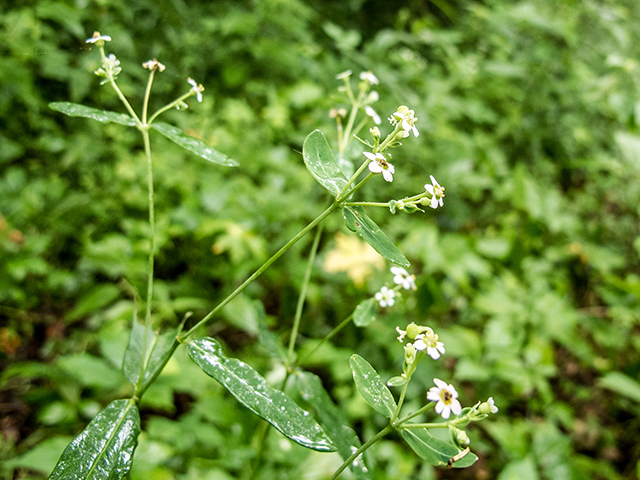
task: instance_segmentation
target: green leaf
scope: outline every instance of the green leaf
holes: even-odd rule
[[[320,451],[335,451],[336,447],[309,413],[303,410],[289,397],[282,392],[271,387],[261,375],[248,365],[236,359],[226,357],[223,353],[220,346],[213,338],[201,338],[187,343],[187,351],[192,360],[207,374],[219,382],[240,402],[256,414],[270,423],[288,438],[305,447]]]
[[[184,148],[201,157],[213,163],[225,166],[238,166],[237,162],[229,158],[225,155],[209,146],[200,140],[194,137],[188,135],[184,132],[176,127],[162,122],[151,123],[151,127],[166,137]]]
[[[370,298],[361,302],[356,308],[354,312],[353,320],[355,324],[360,327],[365,327],[372,323],[376,318],[377,309],[376,307],[374,298]]]
[[[318,129],[309,134],[303,143],[303,157],[306,167],[312,175],[321,185],[335,196],[339,195],[346,185],[349,182],[340,169],[334,157],[330,147],[325,137]]]
[[[403,429],[401,433],[403,437],[414,451],[422,458],[430,464],[438,466],[448,465],[451,459],[452,459],[461,452],[457,447],[434,437],[425,429]],[[452,467],[461,468],[472,465],[477,460],[477,456],[470,452],[451,464]]]
[[[316,416],[329,437],[336,446],[339,454],[345,460],[351,456],[355,450],[361,446],[360,440],[355,432],[348,424],[341,410],[335,405],[323,386],[319,377],[309,372],[295,371],[293,377],[296,385],[301,394],[303,399],[311,405]],[[371,475],[361,458],[349,465],[351,471],[358,480],[371,480]]]
[[[137,443],[137,438],[140,432],[140,420],[138,410],[132,399],[114,401],[96,415],[84,431],[80,434],[67,446],[50,476],[49,480],[119,480],[127,474],[133,461],[133,453]]]
[[[72,117],[82,117],[96,120],[102,123],[108,123],[112,122],[128,126],[136,126],[136,122],[131,116],[114,112],[96,109],[79,104],[68,102],[53,102],[48,104],[50,108]]]
[[[597,382],[600,387],[608,389],[633,400],[640,403],[640,383],[632,378],[620,372],[609,372],[601,378]]]
[[[350,364],[355,384],[357,389],[367,403],[378,412],[390,419],[395,412],[397,406],[393,396],[376,371],[367,361],[354,353],[350,358]]]
[[[153,331],[150,326],[145,329],[145,326],[139,323],[134,312],[131,332],[128,346],[125,352],[123,363],[123,371],[128,380],[134,385],[138,384],[143,357],[145,362],[143,383],[147,382],[156,375],[158,370],[164,366],[166,358],[173,353],[176,334],[171,331],[160,334]],[[146,342],[146,348],[144,345],[145,330],[147,331]]]
[[[381,255],[390,261],[404,267],[410,266],[409,262],[406,258],[397,248],[380,228],[364,213],[364,209],[360,206],[346,206],[342,208],[346,226],[351,230],[357,233]]]

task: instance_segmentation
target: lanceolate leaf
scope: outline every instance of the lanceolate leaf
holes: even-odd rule
[[[136,122],[131,116],[114,112],[97,109],[78,104],[67,102],[53,102],[48,105],[52,109],[73,117],[82,117],[92,119],[104,123],[115,122],[127,126],[136,126]]]
[[[346,206],[342,208],[346,226],[351,230],[357,233],[381,255],[390,261],[399,265],[406,267],[410,265],[409,261],[405,257],[378,226],[364,213],[364,209],[360,206]]]
[[[356,388],[368,404],[381,414],[389,418],[391,418],[395,412],[397,406],[393,396],[376,371],[367,361],[354,353],[350,359],[350,363]]]
[[[345,460],[351,456],[361,445],[360,441],[354,430],[349,426],[341,411],[333,402],[324,388],[319,377],[309,372],[296,371],[294,376],[295,384],[301,393],[303,400],[309,403],[312,407],[316,417],[331,439],[336,446],[339,454]],[[371,480],[371,475],[361,458],[349,465],[351,471],[358,480]]]
[[[236,359],[226,357],[217,342],[210,338],[201,338],[187,343],[187,350],[190,357],[205,373],[218,381],[239,401],[256,414],[270,423],[283,434],[299,444],[308,448],[320,451],[335,451],[336,447],[309,413],[303,410],[288,396],[282,392],[271,387],[261,375],[248,365]]]
[[[356,308],[354,312],[353,320],[355,324],[360,327],[364,327],[369,325],[375,320],[377,311],[375,302],[374,298],[370,298],[361,302]]]
[[[229,158],[225,155],[209,146],[200,140],[187,134],[178,128],[168,124],[160,122],[153,122],[151,127],[166,137],[184,148],[213,163],[225,166],[238,166],[237,162]]]
[[[416,453],[422,458],[430,464],[438,466],[449,465],[449,462],[459,454],[460,450],[455,446],[434,437],[425,429],[402,429],[402,436]],[[458,468],[467,467],[474,464],[478,457],[474,454],[470,452],[454,462],[451,462],[451,466]]]
[[[84,431],[80,434],[67,446],[48,480],[119,480],[127,474],[133,461],[133,453],[137,443],[137,438],[140,432],[140,420],[138,410],[133,399],[115,401],[97,414]]]
[[[330,147],[325,137],[318,129],[307,136],[303,145],[303,157],[306,167],[315,179],[325,188],[335,196],[339,194],[346,185],[348,181],[338,166]]]
[[[134,315],[129,343],[123,361],[123,371],[128,380],[135,386],[138,382],[142,364],[144,361],[144,376],[143,383],[147,382],[157,374],[157,370],[164,366],[166,357],[174,352],[176,332],[169,331],[162,334],[158,334],[149,327],[147,328],[146,343],[146,348],[144,348],[145,326],[139,323]]]

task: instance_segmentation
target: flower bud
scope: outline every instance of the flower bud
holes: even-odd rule
[[[375,126],[370,129],[370,133],[375,142],[377,142],[380,140],[381,134],[379,128],[376,126]]]
[[[409,343],[404,347],[405,353],[405,363],[410,364],[414,362],[416,355],[416,350],[413,344]]]
[[[484,402],[478,407],[478,411],[486,415],[493,414],[497,413],[499,410],[497,406],[495,406],[495,403],[492,396],[486,402]]]
[[[465,431],[459,429],[455,427],[450,427],[450,431],[452,439],[457,446],[464,448],[470,444],[470,439]]]

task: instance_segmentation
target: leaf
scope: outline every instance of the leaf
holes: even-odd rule
[[[406,258],[397,248],[380,228],[364,213],[364,209],[360,206],[346,206],[342,208],[346,226],[352,231],[356,232],[381,255],[390,261],[404,267],[410,266],[409,262]]]
[[[145,362],[143,383],[147,382],[159,373],[158,370],[164,366],[166,358],[172,354],[175,348],[176,338],[176,333],[171,331],[160,334],[153,331],[150,326],[147,328],[146,349],[144,345],[145,326],[139,323],[136,318],[136,312],[134,315],[129,343],[123,359],[123,371],[128,380],[134,385],[138,383],[144,352],[144,362]]]
[[[201,157],[213,163],[225,166],[238,166],[237,162],[229,158],[225,155],[209,146],[200,140],[194,137],[188,135],[184,132],[176,127],[162,122],[154,122],[150,126],[166,137],[184,148]]]
[[[335,196],[339,195],[346,185],[349,182],[340,169],[334,157],[330,147],[325,137],[318,129],[309,134],[303,143],[303,157],[306,167],[312,175],[321,185]]]
[[[428,433],[427,429],[403,429],[401,433],[403,437],[414,451],[422,458],[429,463],[437,466],[448,465],[450,460],[460,453],[460,450],[455,446],[434,437]],[[462,468],[472,465],[477,460],[477,456],[470,452],[458,460],[452,463],[451,467]]]
[[[52,109],[72,117],[82,117],[96,120],[102,123],[108,123],[112,122],[127,126],[136,126],[136,122],[131,116],[114,112],[96,109],[79,104],[68,102],[52,102],[47,106]]]
[[[84,431],[79,434],[66,448],[50,476],[48,480],[119,480],[127,474],[133,461],[133,453],[137,443],[137,438],[140,432],[140,419],[137,407],[132,399],[114,401],[96,415]]]
[[[220,345],[213,338],[201,338],[187,343],[187,351],[192,360],[207,374],[223,385],[237,400],[259,416],[270,423],[288,438],[305,447],[320,451],[335,451],[336,447],[309,413],[301,409],[292,399],[282,392],[271,387],[261,375],[248,365],[236,359],[226,357],[222,352]]]
[[[301,394],[303,399],[311,405],[319,422],[335,445],[339,454],[344,460],[348,459],[361,444],[357,434],[348,424],[341,410],[335,405],[323,386],[319,377],[309,372],[295,371],[293,377],[296,385]],[[371,480],[371,475],[361,458],[348,465],[351,471],[358,480]]]
[[[598,380],[598,386],[608,389],[633,400],[640,403],[640,383],[632,378],[620,372],[609,372]]]
[[[376,315],[377,311],[374,298],[370,298],[361,302],[356,308],[354,312],[353,320],[355,324],[360,327],[364,327],[369,325],[376,319]]]
[[[350,364],[355,384],[357,389],[367,403],[378,412],[390,419],[395,412],[397,406],[393,396],[373,367],[364,359],[356,354],[350,356]]]

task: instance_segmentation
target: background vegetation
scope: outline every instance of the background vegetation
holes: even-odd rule
[[[472,446],[481,459],[468,471],[432,470],[393,438],[378,443],[368,456],[375,478],[636,479],[640,456],[640,228],[640,97],[640,4],[634,0],[445,1],[196,0],[53,0],[2,2],[0,6],[0,466],[2,478],[46,478],[65,445],[102,406],[130,391],[120,369],[131,317],[133,288],[143,291],[147,245],[146,168],[139,136],[121,126],[68,118],[46,108],[50,101],[70,101],[121,112],[117,97],[93,75],[100,57],[83,42],[95,29],[114,38],[106,47],[122,61],[121,89],[140,104],[146,74],[139,64],[155,56],[168,67],[155,81],[152,100],[157,108],[187,89],[187,76],[205,84],[205,101],[168,119],[241,163],[238,169],[215,168],[158,138],[154,139],[157,208],[157,312],[166,325],[175,325],[187,311],[206,312],[325,207],[325,193],[305,170],[300,153],[302,140],[317,127],[336,140],[328,109],[337,105],[335,74],[347,69],[373,71],[381,80],[378,111],[384,118],[404,103],[417,112],[421,135],[393,159],[398,172],[393,183],[371,182],[376,195],[394,199],[421,189],[431,173],[446,187],[445,208],[423,214],[372,213],[410,260],[420,288],[364,330],[351,325],[309,364],[363,438],[383,424],[354,390],[347,357],[357,352],[387,376],[397,375],[403,357],[393,329],[413,321],[434,326],[448,348],[444,363],[422,365],[409,397],[419,406],[435,375],[457,385],[464,405],[493,396],[501,413],[472,430]],[[260,423],[180,352],[142,401],[143,432],[131,475],[133,479],[237,479],[256,455],[254,432]],[[206,330],[227,345],[225,349],[273,379],[281,373],[257,341],[255,302],[263,303],[271,329],[287,340],[310,239],[305,240],[279,261]],[[327,271],[329,252],[347,255],[335,238],[346,230],[337,214],[325,229],[303,320],[302,337],[319,339],[390,278],[385,268],[355,281],[353,269],[368,261],[357,258],[347,272]],[[273,431],[261,478],[326,478],[342,462],[336,456],[303,450]]]

